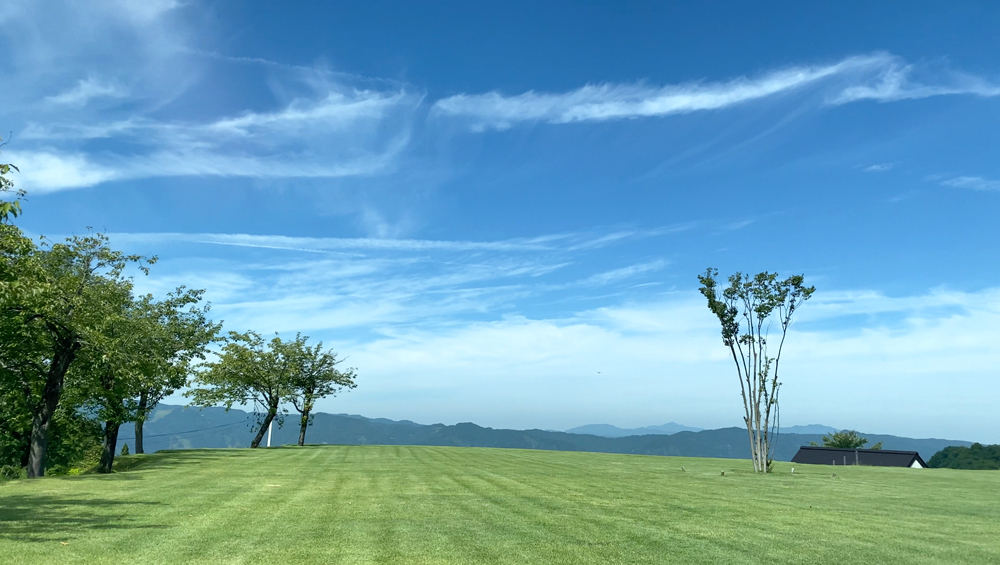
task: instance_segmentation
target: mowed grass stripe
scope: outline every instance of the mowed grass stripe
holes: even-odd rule
[[[495,449],[399,446],[311,446],[254,450],[198,450],[139,457],[136,469],[111,476],[86,476],[10,482],[0,485],[0,562],[5,563],[545,563],[761,563],[838,562],[848,555],[866,563],[1000,563],[1000,472],[805,466],[778,464],[773,476],[753,476],[748,461]]]

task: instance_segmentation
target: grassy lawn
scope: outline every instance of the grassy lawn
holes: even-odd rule
[[[473,563],[836,563],[1000,563],[1000,472],[809,466],[779,464],[772,476],[753,476],[748,461],[471,448],[376,446],[319,446],[250,450],[192,450],[129,458],[134,469],[108,476],[61,477],[0,483],[0,563]]]

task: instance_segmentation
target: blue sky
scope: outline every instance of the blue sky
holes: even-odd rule
[[[819,289],[794,326],[783,366],[783,422],[818,423],[884,433],[1000,441],[994,404],[1000,396],[999,284],[1000,138],[1000,8],[991,3],[771,3],[765,8],[742,3],[530,2],[485,6],[464,2],[410,3],[388,2],[289,3],[107,0],[84,3],[12,0],[0,6],[0,128],[13,133],[3,158],[21,167],[16,183],[30,192],[22,227],[54,238],[95,228],[110,233],[116,246],[162,258],[140,288],[161,293],[179,284],[204,288],[227,329],[306,334],[337,348],[360,373],[359,389],[322,404],[322,410],[419,421],[563,429],[597,421],[632,427],[674,421],[701,427],[740,425],[738,385],[711,316],[697,292],[696,275],[706,269],[802,273]]]

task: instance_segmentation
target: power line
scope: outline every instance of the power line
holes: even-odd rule
[[[248,423],[249,419],[244,421],[237,422],[193,430],[151,435],[143,435],[144,440],[153,438],[186,434],[191,433],[195,433],[235,425]],[[118,438],[118,441],[123,441],[134,440],[135,436],[131,438]]]

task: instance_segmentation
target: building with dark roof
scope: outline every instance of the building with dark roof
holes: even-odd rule
[[[792,459],[792,463],[809,464],[842,465],[858,465],[919,468],[927,468],[928,466],[916,451],[906,451],[884,450],[834,448],[823,447],[802,446]]]

